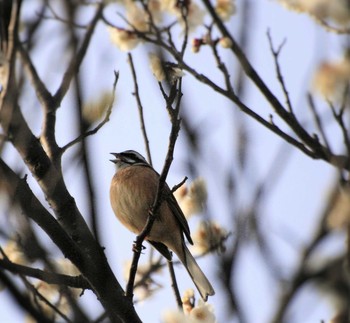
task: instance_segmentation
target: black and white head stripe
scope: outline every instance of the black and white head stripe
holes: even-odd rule
[[[117,163],[123,163],[131,165],[137,164],[140,165],[144,164],[148,165],[148,163],[144,157],[140,154],[137,152],[133,150],[126,150],[126,151],[119,153],[111,153],[112,155],[116,157],[116,159],[114,160],[112,160],[112,162]]]

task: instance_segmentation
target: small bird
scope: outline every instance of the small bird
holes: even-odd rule
[[[110,161],[116,164],[117,169],[111,183],[110,192],[110,199],[112,208],[117,218],[127,229],[136,234],[140,234],[144,228],[147,220],[149,211],[156,197],[159,180],[159,175],[145,159],[142,155],[130,149],[120,153],[110,153],[116,158]],[[191,245],[193,242],[190,235],[188,223],[169,187],[165,184],[163,194],[166,198],[161,204],[150,232],[146,238],[169,262],[172,258],[169,248],[176,254],[187,270],[198,290],[202,298],[206,301],[208,297],[215,294],[214,290],[210,283],[196,262],[186,245],[184,239],[184,234]]]

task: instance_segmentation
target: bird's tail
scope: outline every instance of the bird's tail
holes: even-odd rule
[[[199,292],[204,301],[206,301],[209,295],[210,297],[216,293],[207,278],[202,271],[186,245],[183,242],[184,259],[180,259],[186,268],[193,281]]]

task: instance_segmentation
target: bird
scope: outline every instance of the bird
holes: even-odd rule
[[[137,235],[141,233],[145,226],[147,221],[149,212],[155,200],[160,176],[141,154],[133,150],[127,150],[119,153],[110,153],[116,158],[109,160],[116,165],[116,171],[112,179],[110,189],[110,198],[111,206],[118,220],[129,230]],[[182,211],[168,185],[165,184],[163,193],[164,199],[161,203],[150,231],[145,239],[169,261],[172,261],[172,254],[169,249],[174,252],[187,270],[203,300],[207,301],[208,297],[215,294],[213,287],[199,266],[186,245],[185,240],[185,236],[190,244],[193,244],[188,223]]]

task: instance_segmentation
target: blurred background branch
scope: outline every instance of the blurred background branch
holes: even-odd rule
[[[32,319],[40,322],[65,321],[125,322],[154,321],[170,322],[173,317],[188,323],[198,312],[210,322],[276,322],[349,322],[350,195],[349,83],[350,79],[349,38],[350,9],[346,1],[299,1],[284,0],[253,2],[248,0],[184,1],[131,0],[115,1],[67,1],[35,0],[28,2],[0,0],[0,219],[0,258],[1,304],[11,304],[10,319]],[[113,170],[106,167],[109,152],[128,149],[144,151],[150,163],[160,172],[167,155],[161,183],[179,183],[185,176],[189,179],[174,192],[189,222],[194,242],[193,251],[214,282],[215,296],[208,299],[210,305],[196,302],[196,296],[174,261],[178,293],[172,304],[175,312],[163,313],[171,294],[169,276],[161,276],[166,261],[148,248],[139,252],[140,262],[124,267],[119,261],[130,258],[133,239],[114,220],[108,201],[108,188]],[[133,300],[125,295],[120,276],[124,271]],[[265,26],[259,22],[272,11],[278,19],[271,19]],[[304,31],[294,32],[298,25],[307,26]],[[182,302],[182,312],[175,309]]]

